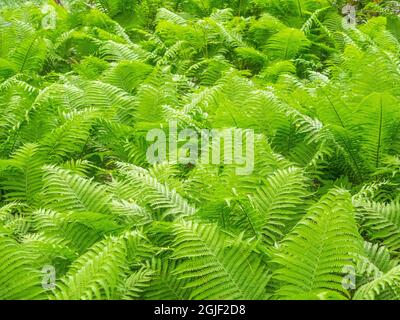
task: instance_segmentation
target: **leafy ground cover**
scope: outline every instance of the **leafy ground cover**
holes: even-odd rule
[[[400,299],[400,139],[400,35],[399,2],[395,1],[255,0],[184,0],[135,0],[59,1],[49,3],[0,1],[0,232],[0,299]],[[174,120],[180,129],[189,128],[193,130],[237,128],[254,131],[254,167],[250,175],[238,175],[236,164],[170,163],[149,164],[146,155],[151,143],[145,138],[150,129],[166,128]]]

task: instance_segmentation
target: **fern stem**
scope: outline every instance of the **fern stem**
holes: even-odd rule
[[[347,141],[345,139],[341,138],[341,139],[343,142],[347,151],[351,158],[356,168],[357,173],[359,176],[362,181],[362,176],[361,171],[355,158],[354,157],[353,153],[352,153]],[[333,109],[341,125],[344,129],[346,129],[341,117],[340,116],[336,108],[330,98],[323,89],[322,92],[329,102]]]
[[[301,5],[300,0],[297,0],[299,11],[301,17],[303,17],[303,15]]]
[[[32,41],[24,57],[24,59],[20,69],[20,73],[22,73],[26,63],[27,58],[30,53],[30,52],[32,49],[33,45],[35,42],[38,36],[36,35]]]
[[[238,203],[240,207],[245,214],[251,228],[255,236],[257,236],[257,233],[254,227],[248,214],[247,213],[247,209],[246,211],[240,200],[238,200]]]

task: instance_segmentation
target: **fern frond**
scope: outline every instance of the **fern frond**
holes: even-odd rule
[[[119,163],[120,172],[126,176],[125,181],[122,182],[124,186],[120,186],[125,198],[129,199],[130,198],[140,200],[149,205],[155,210],[164,209],[165,211],[163,214],[164,217],[171,215],[175,218],[192,215],[196,212],[196,208],[193,206],[174,189],[172,189],[165,183],[161,183],[146,170],[129,164]]]
[[[152,277],[150,285],[145,289],[142,295],[143,299],[156,300],[185,300],[189,299],[191,290],[185,287],[188,281],[185,279],[180,279],[179,276],[171,274],[176,269],[177,261],[154,257],[150,262],[148,267],[152,272]]]
[[[14,64],[19,73],[30,72],[35,72],[40,71],[43,65],[47,52],[47,47],[45,41],[36,35],[31,38],[24,39],[24,41],[12,52],[11,56],[11,60]]]
[[[34,227],[46,236],[65,240],[64,241],[64,245],[71,247],[79,252],[83,252],[98,241],[102,240],[106,235],[114,234],[122,228],[112,219],[114,218],[109,215],[89,212],[77,212],[61,213],[45,209],[39,209],[33,213]]]
[[[190,280],[186,287],[191,289],[190,299],[262,299],[265,294],[265,287],[268,280],[266,273],[265,267],[259,259],[253,255],[248,247],[232,245],[231,247],[227,245],[226,238],[215,226],[203,224],[200,225],[192,222],[180,222],[175,225],[174,230],[176,236],[174,244],[174,250],[173,259],[184,259],[178,265],[173,274],[179,276],[180,279],[188,279]]]
[[[73,211],[105,213],[109,213],[111,198],[106,192],[105,187],[68,171],[50,165],[44,167],[44,191],[46,194],[46,198],[44,202],[46,206],[51,209],[63,212]]]
[[[400,300],[400,266],[397,266],[382,274],[370,282],[362,286],[358,289],[354,295],[353,300],[373,300],[381,294],[388,290],[389,296],[384,297],[387,300],[392,299],[396,300]]]
[[[280,31],[269,39],[268,43],[266,47],[267,50],[273,58],[278,59],[287,60],[295,58],[301,51],[307,48],[310,44],[310,42],[307,38],[302,31],[297,29],[287,28]]]
[[[8,191],[6,196],[9,201],[21,201],[33,206],[38,203],[38,194],[42,188],[42,180],[43,172],[42,167],[45,161],[45,160],[39,152],[39,146],[32,144],[25,144],[24,146],[15,152],[10,161],[8,161],[10,167],[14,168],[7,177],[9,178],[0,184]]]
[[[39,266],[35,266],[33,259],[29,255],[29,254],[22,246],[11,239],[2,237],[0,237],[0,299],[5,300],[32,299],[44,298],[43,291],[41,284],[41,278],[39,268]]]
[[[392,251],[397,251],[400,247],[400,205],[397,201],[387,204],[368,201],[362,201],[359,205],[361,224],[362,230],[365,230],[372,240],[379,239]]]
[[[258,216],[251,215],[255,218],[253,225],[256,231],[263,237],[266,242],[271,244],[279,240],[283,237],[285,229],[288,225],[295,223],[300,212],[299,209],[307,194],[305,180],[300,169],[292,167],[284,170],[278,170],[271,175],[260,187],[256,189],[255,194],[250,196],[250,200]]]
[[[126,266],[125,262],[126,254],[126,246],[123,238],[115,238],[111,237],[97,243],[75,261],[71,266],[68,273],[60,280],[54,293],[53,299],[85,300],[90,299],[111,299],[115,296],[117,288],[125,271]]]

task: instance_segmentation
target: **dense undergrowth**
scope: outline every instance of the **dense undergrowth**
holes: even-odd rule
[[[400,299],[400,84],[400,21],[397,1],[360,1],[356,6],[356,27],[346,23],[341,11],[346,1],[220,0],[135,0],[61,1],[47,3],[1,1],[0,32],[0,299]],[[237,175],[235,165],[177,164],[159,163],[151,166],[146,160],[148,130],[165,127],[174,119],[182,129],[240,128],[255,130],[254,169],[251,175]]]

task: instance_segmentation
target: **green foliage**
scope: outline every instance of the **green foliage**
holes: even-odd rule
[[[273,278],[283,283],[277,292],[278,297],[289,298],[296,298],[297,295],[310,294],[317,296],[341,294],[348,295],[342,285],[343,273],[343,267],[354,266],[354,258],[356,253],[360,252],[359,238],[349,193],[339,189],[330,192],[311,208],[305,216],[294,228],[284,240],[275,261],[280,265]]]

